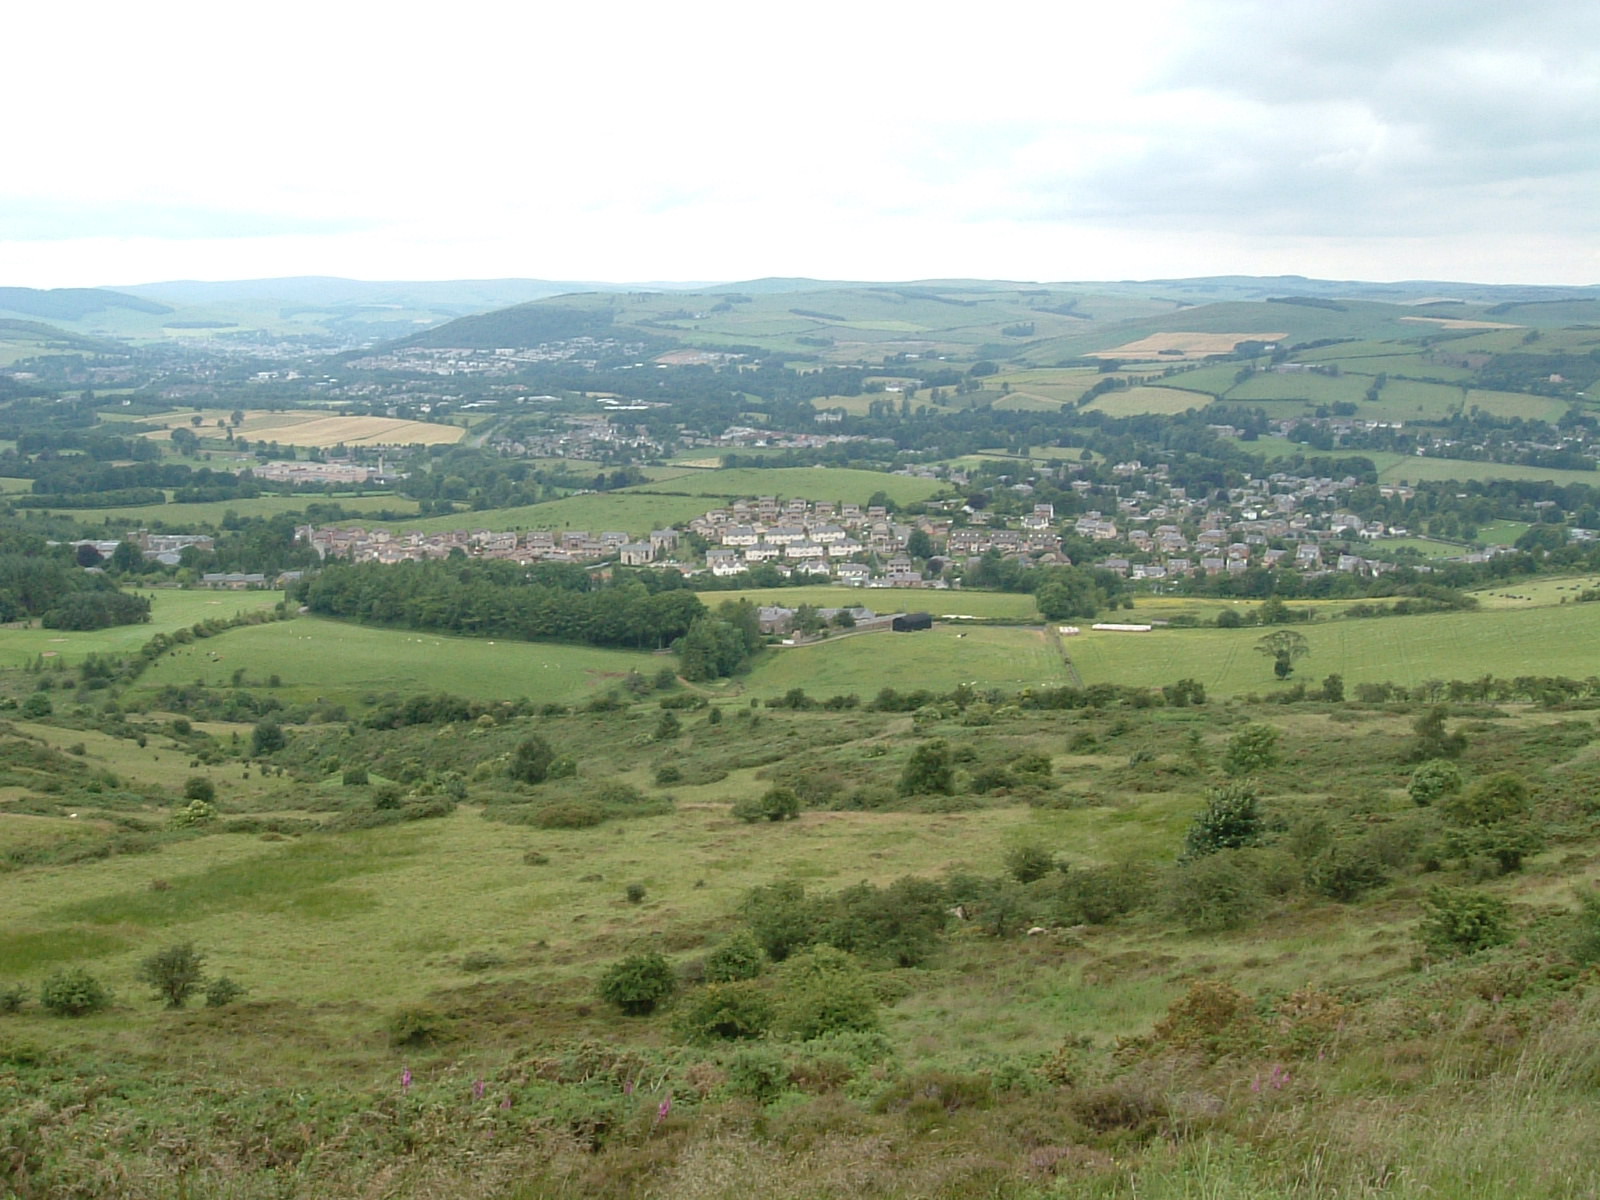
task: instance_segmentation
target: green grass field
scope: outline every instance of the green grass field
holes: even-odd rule
[[[973,591],[930,591],[858,588],[838,586],[815,586],[700,593],[702,602],[713,608],[725,600],[747,600],[757,605],[779,605],[791,608],[803,604],[825,607],[865,606],[876,612],[929,611],[939,618],[947,614],[1034,623],[1041,620],[1032,594]]]
[[[614,685],[631,670],[651,674],[676,660],[648,654],[541,643],[457,638],[369,627],[303,616],[292,621],[237,629],[218,639],[180,648],[142,675],[137,686],[142,691],[203,680],[211,686],[226,686],[236,669],[255,681],[279,674],[286,698],[356,704],[367,694],[443,691],[483,700],[529,698],[537,702],[571,703]]]
[[[1108,393],[1098,397],[1086,407],[1091,410],[1103,412],[1112,417],[1124,417],[1149,414],[1168,415],[1207,407],[1212,401],[1211,397],[1200,392],[1180,390],[1176,387],[1142,386]]]
[[[1543,674],[1582,678],[1600,673],[1600,605],[1559,605],[1554,581],[1544,603],[1518,602],[1491,611],[1321,622],[1295,627],[1305,635],[1311,652],[1297,664],[1296,678],[1312,682],[1334,672],[1343,675],[1347,688],[1361,682],[1391,682],[1413,686],[1430,679],[1474,678],[1486,674],[1508,677]],[[1254,650],[1261,630],[1165,629],[1139,635],[1086,632],[1065,641],[1066,648],[1086,683],[1107,682],[1153,687],[1191,676],[1219,696],[1250,692],[1270,694],[1276,687],[1270,659]],[[1537,594],[1520,583],[1503,590],[1520,595]],[[1575,581],[1559,581],[1570,590]]]
[[[759,696],[776,696],[798,686],[817,698],[854,693],[866,701],[887,685],[901,690],[928,689],[941,693],[965,682],[1014,692],[1025,687],[1058,686],[1071,681],[1053,641],[1038,629],[944,626],[916,633],[873,632],[840,637],[815,644],[772,651],[763,655],[745,681],[746,689]]]
[[[416,512],[416,502],[391,494],[369,495],[352,495],[327,497],[312,495],[259,497],[226,501],[141,506],[123,509],[75,508],[49,510],[88,524],[102,524],[120,529],[129,527],[166,528],[218,525],[231,513],[241,517],[266,518],[286,513],[303,511],[310,503],[337,503],[347,510],[360,513],[384,511]]]
[[[1469,461],[1408,455],[1396,457],[1387,467],[1380,464],[1380,481],[1386,483],[1415,483],[1428,481],[1505,479],[1547,481],[1565,485],[1577,483],[1600,488],[1600,472],[1595,472],[1529,467],[1519,465]]]
[[[77,632],[37,628],[0,630],[0,667],[22,666],[40,656],[57,657],[69,664],[78,662],[91,653],[125,654],[136,650],[157,633],[185,628],[209,619],[226,619],[237,613],[270,608],[284,598],[281,591],[220,592],[207,590],[133,589],[152,600],[152,620],[146,624],[120,626],[97,631]]]

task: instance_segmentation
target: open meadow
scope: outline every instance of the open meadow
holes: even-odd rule
[[[283,698],[303,702],[319,700],[358,706],[364,696],[443,691],[489,702],[526,697],[536,703],[574,703],[614,686],[632,670],[650,674],[675,660],[650,654],[543,643],[461,638],[372,627],[306,616],[286,622],[235,629],[220,637],[176,649],[139,677],[137,692],[202,682],[211,687],[227,687],[236,671],[257,682],[279,676]]]
[[[876,632],[836,636],[822,642],[775,650],[763,656],[743,684],[745,690],[762,697],[778,696],[798,686],[817,699],[854,693],[866,702],[884,686],[906,691],[921,689],[943,692],[964,684],[1013,692],[1029,687],[1062,686],[1073,682],[1058,649],[1044,631],[1035,628],[947,625],[916,633]]]
[[[0,667],[20,667],[41,658],[75,665],[89,654],[126,654],[135,651],[156,634],[189,627],[207,620],[232,618],[235,614],[271,608],[284,599],[281,591],[223,592],[199,589],[185,590],[162,588],[135,592],[152,600],[151,622],[84,632],[38,628],[0,627]]]
[[[993,619],[1026,623],[1041,620],[1032,594],[977,591],[924,591],[834,586],[803,586],[700,593],[702,601],[713,608],[725,600],[747,600],[759,606],[776,605],[793,608],[803,604],[826,608],[864,606],[876,612],[928,611],[938,618],[966,616],[982,620]]]
[[[336,503],[346,510],[357,513],[404,513],[417,511],[416,502],[390,493],[373,493],[369,491],[361,494],[333,494],[267,495],[221,501],[135,506],[124,508],[53,508],[47,511],[67,516],[89,525],[103,525],[120,535],[132,528],[161,529],[219,525],[231,514],[240,518],[268,518],[286,513],[303,512],[309,503]]]
[[[1600,604],[1562,604],[1558,586],[1572,588],[1575,581],[1554,581],[1537,593],[1521,582],[1494,591],[1485,601],[1487,611],[1322,621],[1291,627],[1305,636],[1310,653],[1296,664],[1295,677],[1311,684],[1329,674],[1341,674],[1347,688],[1363,682],[1391,682],[1415,687],[1425,681],[1475,678],[1483,676],[1563,675],[1577,679],[1600,674]],[[1157,629],[1147,633],[1098,633],[1085,628],[1081,635],[1065,639],[1066,650],[1085,681],[1156,687],[1183,677],[1194,677],[1218,695],[1269,694],[1277,687],[1270,658],[1254,650],[1262,629]],[[1545,597],[1544,602],[1496,599],[1497,593]]]

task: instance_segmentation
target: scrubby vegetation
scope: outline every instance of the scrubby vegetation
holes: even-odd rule
[[[869,705],[660,705],[650,684],[589,710],[429,700],[405,720],[387,700],[347,721],[244,720],[203,726],[186,717],[79,708],[62,725],[0,730],[0,786],[16,789],[1,884],[15,917],[4,937],[5,1111],[60,1114],[52,1122],[11,1117],[7,1185],[24,1196],[98,1188],[97,1145],[120,1163],[119,1195],[220,1191],[247,1197],[389,1191],[603,1196],[731,1194],[829,1196],[1138,1194],[1566,1196],[1597,1181],[1589,1157],[1595,950],[1596,718],[1590,703],[1301,701],[1298,705],[1168,701],[1164,691],[885,694]],[[177,1037],[211,1062],[204,1076],[232,1099],[203,1100],[167,1055]],[[1481,1134],[1469,1142],[1450,1132],[1469,1102]],[[28,883],[39,869],[66,873],[48,896]],[[85,1028],[116,1046],[115,1057],[70,1035]],[[192,1151],[180,1170],[169,1150],[179,1131]]]

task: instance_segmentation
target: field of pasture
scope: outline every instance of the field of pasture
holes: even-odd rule
[[[89,525],[102,524],[119,535],[129,527],[143,527],[155,530],[218,525],[231,513],[243,518],[253,517],[266,518],[292,512],[303,512],[308,504],[334,502],[354,513],[413,512],[418,508],[415,501],[391,494],[366,492],[362,494],[324,496],[318,495],[267,495],[250,498],[192,503],[136,506],[116,509],[94,508],[49,509]]]
[[[1113,417],[1125,417],[1150,414],[1165,415],[1205,408],[1213,402],[1211,397],[1199,392],[1159,386],[1140,386],[1106,393],[1091,401],[1086,409],[1105,413]]]
[[[537,703],[576,703],[619,682],[631,670],[651,674],[677,660],[652,654],[542,643],[462,638],[379,628],[304,616],[291,621],[244,628],[178,649],[149,669],[138,681],[139,692],[200,682],[213,687],[226,687],[237,670],[258,683],[277,675],[285,700],[357,704],[370,695],[448,692],[485,701],[526,697]]]
[[[169,632],[211,619],[227,619],[240,612],[268,609],[283,599],[282,591],[221,592],[206,590],[134,589],[135,593],[152,599],[152,618],[149,623],[82,632],[36,628],[7,628],[0,632],[0,667],[20,667],[42,656],[47,661],[56,657],[66,664],[76,664],[90,653],[125,654],[136,650],[157,633]]]
[[[1390,682],[1414,686],[1425,681],[1473,678],[1488,674],[1506,677],[1546,674],[1580,678],[1600,674],[1600,605],[1539,603],[1516,600],[1488,611],[1319,622],[1294,627],[1306,637],[1310,652],[1296,664],[1295,678],[1313,683],[1331,673],[1341,674],[1348,688],[1363,682]],[[1131,635],[1086,630],[1064,642],[1067,651],[1086,684],[1101,682],[1154,687],[1188,676],[1199,680],[1216,696],[1273,692],[1277,687],[1270,659],[1254,649],[1261,629],[1161,629]],[[1535,595],[1518,584],[1504,590],[1520,595]]]
[[[712,607],[725,600],[746,600],[759,606],[778,605],[794,608],[804,603],[822,608],[864,606],[876,612],[929,611],[937,618],[948,616],[967,616],[975,618],[1036,622],[1041,620],[1032,594],[977,591],[911,591],[895,589],[873,589],[824,585],[700,593],[703,602]]]
[[[942,693],[964,683],[1014,692],[1026,687],[1059,686],[1072,682],[1055,642],[1041,629],[1010,627],[964,627],[946,625],[915,633],[876,632],[836,636],[820,643],[773,650],[762,655],[742,686],[757,697],[779,696],[793,688],[802,688],[815,698],[854,693],[867,701],[886,685],[905,691],[923,688]]]

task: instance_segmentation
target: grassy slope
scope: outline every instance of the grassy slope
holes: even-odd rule
[[[152,620],[146,624],[123,626],[97,631],[77,632],[37,628],[5,630],[0,636],[0,667],[20,666],[40,655],[58,656],[66,663],[76,663],[89,653],[126,653],[138,648],[156,633],[188,627],[205,620],[230,617],[237,613],[272,607],[284,597],[280,591],[223,592],[161,589],[139,592],[152,600]]]
[[[673,660],[647,654],[569,646],[459,638],[374,628],[305,616],[294,621],[234,630],[219,639],[180,648],[145,673],[139,680],[138,691],[205,680],[210,686],[225,686],[235,670],[243,669],[251,680],[279,674],[287,699],[356,703],[368,693],[444,691],[486,700],[528,697],[537,702],[570,703],[611,686],[631,670],[652,673]]]
[[[315,495],[285,496],[266,496],[225,501],[141,506],[124,509],[50,509],[89,524],[105,524],[121,532],[127,527],[170,528],[219,524],[230,512],[242,517],[268,517],[291,512],[301,512],[311,503],[334,502],[353,512],[416,511],[416,502],[391,494],[347,495],[327,497]]]

